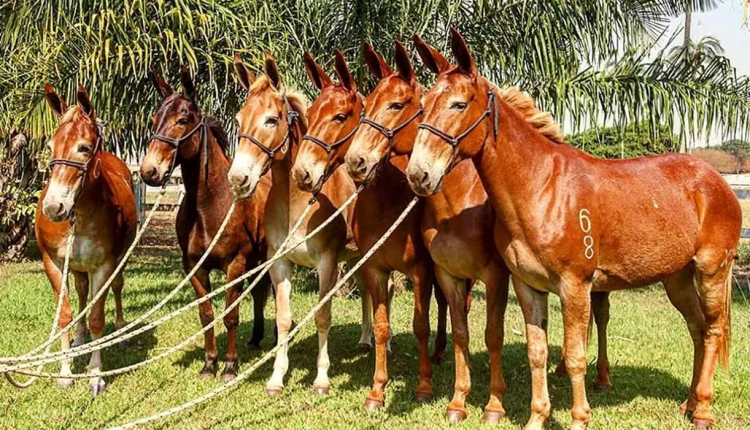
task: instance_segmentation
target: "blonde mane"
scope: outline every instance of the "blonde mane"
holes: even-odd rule
[[[307,103],[306,99],[302,93],[284,88],[280,90],[273,88],[266,75],[262,75],[254,81],[250,88],[249,93],[251,95],[255,95],[261,93],[266,90],[272,90],[277,95],[286,98],[291,106],[291,108],[299,114],[299,119],[306,130],[307,126],[308,126],[306,113],[307,109]]]
[[[556,143],[566,143],[558,123],[554,120],[549,112],[542,111],[536,107],[534,99],[516,87],[506,87],[498,90],[498,97],[515,109],[519,114],[541,134]]]
[[[70,105],[60,119],[60,126],[67,123],[76,120],[81,116],[86,117],[81,107],[77,105]]]

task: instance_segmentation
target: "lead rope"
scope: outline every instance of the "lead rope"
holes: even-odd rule
[[[109,428],[109,430],[121,430],[134,428],[140,425],[159,420],[184,411],[208,400],[228,390],[247,378],[261,366],[271,359],[281,348],[285,347],[302,328],[311,321],[315,315],[346,283],[353,275],[383,244],[407,216],[419,200],[416,196],[404,210],[394,223],[374,245],[339,281],[318,303],[285,338],[248,369],[240,373],[236,378],[212,391],[183,404],[150,416],[133,421],[123,425]]]
[[[43,352],[48,353],[51,348],[52,340],[56,332],[56,327],[58,326],[65,297],[68,295],[69,262],[75,237],[74,232],[75,224],[71,222],[66,243],[66,251],[64,261],[62,276],[62,282],[58,297],[55,314],[51,328],[48,342]],[[31,386],[36,380],[38,376],[33,376],[25,382],[21,382],[17,380],[9,373],[3,373],[7,380],[15,387],[19,389],[25,389]],[[36,372],[40,372],[44,365],[38,365]],[[25,355],[31,354],[31,351]]]
[[[117,338],[103,342],[92,343],[68,350],[49,354],[45,357],[39,356],[32,361],[4,367],[0,367],[0,372],[7,372],[30,368],[40,364],[52,363],[66,359],[81,356],[93,351],[103,349],[121,341],[129,339],[149,330],[153,329],[193,307],[210,299],[264,269],[271,266],[275,261],[285,256],[301,244],[313,237],[340,215],[343,211],[347,207],[353,202],[365,186],[361,185],[331,216],[300,240],[281,253],[231,282],[227,283],[223,287],[212,292],[155,321]],[[74,375],[65,375],[49,373],[41,373],[29,371],[18,372],[18,373],[53,378],[63,378],[78,379],[79,375],[82,379],[84,374]],[[99,376],[106,375],[118,374],[119,369],[105,373],[98,373]],[[128,371],[144,366],[139,363],[127,368]],[[176,349],[166,354],[160,355],[159,360],[176,351]],[[316,200],[312,198],[307,206],[312,206]],[[108,336],[99,340],[111,337]],[[310,210],[306,207],[305,211]]]

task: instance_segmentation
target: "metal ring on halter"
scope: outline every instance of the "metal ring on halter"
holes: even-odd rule
[[[360,121],[360,125],[365,124],[370,126],[382,134],[387,139],[389,147],[389,151],[384,160],[384,163],[388,163],[394,148],[393,149],[395,135],[402,130],[423,113],[423,109],[420,107],[411,117],[399,125],[392,129],[374,121],[363,117]]]
[[[205,164],[207,165],[207,156],[206,152],[207,142],[207,135],[205,131],[206,121],[206,116],[201,113],[201,119],[198,125],[186,134],[178,138],[173,138],[155,133],[152,135],[151,140],[156,139],[171,145],[175,150],[174,154],[170,163],[170,167],[162,180],[162,189],[165,189],[176,167],[176,163],[178,155],[177,149],[194,135],[197,131],[201,130],[202,136],[201,136],[204,147],[203,155]]]
[[[273,148],[270,148],[264,145],[252,135],[241,133],[237,134],[239,138],[243,138],[248,140],[264,152],[269,158],[269,163],[279,151],[286,154],[294,122],[299,120],[299,113],[292,108],[286,97],[284,97],[284,101],[287,111],[286,121],[287,125],[287,129],[284,138],[279,145]]]

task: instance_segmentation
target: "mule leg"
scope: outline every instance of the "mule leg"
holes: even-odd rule
[[[217,368],[217,361],[218,353],[215,340],[214,329],[212,328],[204,332],[204,345],[205,363],[200,372],[200,378],[212,378],[216,376]],[[190,280],[198,298],[204,297],[209,292],[211,288],[210,284],[209,271],[199,268]],[[199,305],[199,315],[202,326],[204,327],[210,324],[214,319],[214,313],[211,301],[207,300]],[[186,271],[192,270],[192,267],[186,267]]]
[[[692,423],[699,428],[708,428],[714,423],[714,417],[711,409],[713,400],[713,379],[717,362],[721,361],[726,366],[728,362],[729,346],[729,309],[731,298],[731,278],[732,264],[726,264],[725,256],[722,252],[720,261],[711,261],[713,256],[709,252],[699,253],[697,260],[697,289],[705,321],[703,333],[704,354],[698,379],[694,392],[697,403],[692,416]]]
[[[446,417],[448,421],[457,422],[466,419],[468,415],[465,406],[466,399],[471,392],[471,384],[469,360],[469,334],[466,307],[466,284],[463,279],[457,279],[438,266],[436,266],[435,270],[440,287],[444,291],[444,296],[450,309],[451,324],[452,328],[455,368],[455,380],[453,397],[447,408]]]
[[[221,377],[224,382],[232,381],[236,376],[238,368],[238,355],[236,347],[236,339],[240,318],[240,306],[238,305],[224,317],[223,321],[227,332],[227,351],[225,357],[225,366],[222,372]],[[245,258],[237,258],[227,267],[227,282],[231,282],[240,276],[245,273],[246,263]],[[244,282],[233,286],[226,291],[225,309],[232,305],[237,299],[243,290]]]
[[[60,268],[53,262],[46,252],[43,256],[43,265],[47,276],[52,286],[55,304],[59,301],[62,285],[62,273]],[[58,325],[60,329],[66,327],[72,319],[72,313],[68,298],[64,296]],[[66,375],[72,375],[71,367],[73,359],[61,360],[61,374]],[[70,349],[70,343],[69,332],[66,330],[60,338],[62,352],[63,351]],[[60,378],[56,380],[58,386],[63,387],[70,387],[74,385],[75,380],[66,378]]]
[[[330,300],[317,312],[315,320],[318,333],[318,343],[319,348],[317,362],[317,375],[313,384],[313,391],[317,394],[328,394],[330,385],[328,374],[330,366],[330,360],[328,350],[328,337],[331,325],[331,313],[332,301]],[[337,258],[335,254],[330,253],[325,255],[321,256],[318,266],[319,286],[319,300],[323,299],[335,285],[338,278],[338,269]]]
[[[265,335],[265,327],[264,312],[272,286],[270,277],[267,273],[258,283],[252,291],[251,294],[253,301],[253,312],[254,316],[253,325],[252,336],[248,343],[248,347],[260,349],[262,341]]]
[[[384,272],[365,263],[361,269],[364,281],[370,295],[373,307],[374,321],[375,357],[375,370],[373,376],[373,383],[371,391],[367,397],[364,405],[367,410],[376,410],[384,406],[385,397],[384,390],[388,381],[387,358],[389,347],[390,331],[389,314],[390,296],[392,291],[389,272]]]
[[[587,364],[586,355],[588,331],[591,315],[591,304],[590,285],[571,280],[567,282],[563,279],[560,290],[564,327],[564,339],[566,368],[571,381],[573,400],[573,405],[571,411],[572,418],[571,429],[585,429],[590,421],[590,407],[587,401],[585,389],[585,377]]]
[[[485,332],[485,342],[489,353],[490,363],[490,396],[484,410],[483,421],[488,424],[494,425],[505,416],[505,411],[502,403],[506,389],[502,367],[502,350],[504,342],[504,318],[508,300],[510,274],[506,266],[495,263],[491,263],[486,270],[484,278],[486,286],[487,298],[487,320]]]
[[[106,291],[93,305],[89,317],[89,325],[91,332],[91,336],[94,341],[102,337],[105,323],[105,306],[107,294]],[[97,270],[91,274],[90,282],[92,294],[96,295],[109,277],[114,269],[115,264],[104,264]],[[89,379],[89,385],[92,395],[95,397],[102,393],[106,387],[104,379],[98,376],[94,376]],[[92,352],[89,363],[89,372],[93,374],[101,373],[101,348]]]
[[[291,324],[292,316],[290,306],[291,284],[291,278],[293,271],[293,265],[289,260],[283,259],[279,259],[272,264],[270,271],[271,277],[276,293],[275,297],[276,311],[277,341],[279,344],[286,339],[291,328]],[[279,349],[274,362],[273,373],[271,377],[267,382],[265,388],[267,395],[272,396],[281,394],[284,386],[284,377],[288,369],[289,364],[288,355],[288,344]],[[269,256],[274,254],[269,251]]]
[[[390,323],[391,321],[391,317],[392,301],[396,291],[396,285],[394,277],[394,271],[388,276],[387,287],[387,304],[386,308],[389,334],[386,344],[387,352],[390,356],[393,354],[391,342],[392,341],[393,333]]]
[[[548,354],[547,335],[548,309],[547,305],[548,293],[535,290],[520,280],[514,278],[513,282],[516,293],[526,324],[527,350],[531,376],[532,390],[531,415],[524,430],[541,430],[549,417],[551,409],[547,381],[547,358]]]
[[[371,297],[364,279],[363,271],[360,269],[354,275],[355,280],[361,299],[361,309],[362,313],[361,324],[361,335],[358,343],[358,347],[362,353],[366,353],[372,350],[373,326],[373,309]]]
[[[610,391],[613,387],[610,377],[610,367],[608,358],[607,337],[607,328],[610,316],[610,309],[609,292],[591,292],[591,304],[597,331],[597,377],[594,385],[596,390],[601,391]]]
[[[447,347],[447,313],[448,307],[447,300],[440,286],[436,284],[433,286],[438,309],[437,324],[437,329],[434,352],[431,357],[431,361],[436,364],[440,364],[444,361],[445,351]],[[466,293],[468,296],[468,291]]]
[[[429,352],[429,344],[430,330],[429,311],[433,285],[433,268],[418,264],[412,271],[411,278],[414,284],[415,304],[414,310],[413,327],[414,334],[417,338],[419,347],[419,381],[415,391],[415,401],[418,403],[424,403],[433,397],[433,391],[431,383],[431,374],[432,370]]]
[[[127,323],[123,315],[122,296],[122,292],[124,285],[124,277],[121,271],[115,278],[112,283],[112,289],[115,301],[116,315],[115,325],[115,329],[119,330],[121,328],[127,325]]]
[[[73,273],[75,280],[75,286],[77,291],[79,303],[79,313],[85,309],[87,304],[89,291],[89,282],[88,273],[73,271]],[[87,330],[87,325],[85,316],[78,320],[76,328],[76,335],[72,346],[76,347],[84,344]]]

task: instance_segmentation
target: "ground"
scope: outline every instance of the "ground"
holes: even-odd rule
[[[469,419],[458,427],[447,424],[442,416],[453,392],[453,357],[449,349],[447,360],[433,371],[435,399],[427,405],[415,405],[411,398],[417,379],[417,343],[411,332],[412,292],[401,292],[394,300],[392,323],[394,356],[389,360],[390,382],[384,411],[369,415],[361,408],[372,381],[373,356],[359,353],[355,347],[359,338],[359,304],[356,298],[335,298],[330,344],[332,388],[329,396],[319,397],[312,393],[317,345],[314,324],[303,329],[290,348],[290,370],[283,396],[269,399],[263,392],[264,381],[270,376],[272,363],[268,363],[234,390],[176,416],[146,427],[155,429],[316,428],[484,428],[479,420],[488,395],[489,366],[482,333],[485,319],[484,289],[476,289],[470,317],[473,389],[468,402]],[[684,321],[668,301],[660,284],[649,288],[613,294],[609,339],[614,391],[603,395],[591,389],[596,367],[592,364],[587,375],[588,397],[593,411],[591,429],[691,429],[677,408],[687,395],[692,365],[692,347]],[[18,391],[0,379],[0,429],[89,429],[121,424],[179,405],[221,385],[220,380],[200,380],[197,375],[203,363],[202,339],[173,356],[131,374],[108,379],[108,390],[93,402],[85,379],[70,389],[58,389],[52,381],[39,381],[28,390]],[[38,261],[0,267],[0,356],[20,355],[42,342],[47,336],[54,308],[50,287]],[[715,411],[718,429],[750,429],[750,295],[745,283],[735,288],[732,315],[733,333],[730,370],[719,369],[715,378]],[[162,219],[126,268],[125,314],[131,321],[162,298],[183,276],[178,251],[174,245],[171,221]],[[505,326],[504,373],[508,389],[504,402],[508,415],[499,428],[520,428],[529,416],[530,386],[522,317],[515,296],[511,295]],[[103,352],[104,369],[112,369],[144,360],[181,341],[200,328],[197,312],[192,310],[155,330],[135,338],[126,347],[113,347]],[[560,358],[562,327],[559,299],[551,295],[549,382],[553,411],[549,429],[567,428],[570,423],[571,392],[568,379],[551,373]],[[295,321],[299,321],[317,301],[313,277],[300,274],[294,287],[292,307]],[[252,308],[243,304],[239,343],[244,370],[263,353],[245,348],[251,329]],[[264,352],[272,347],[273,306],[270,302],[266,310],[267,336],[263,343]],[[195,298],[189,285],[165,310],[171,311]],[[225,350],[226,338],[222,323],[217,331],[220,354]],[[108,300],[107,332],[113,331],[113,302]],[[73,372],[83,372],[89,359],[78,358]],[[596,351],[594,339],[589,347],[589,361],[594,362]],[[223,299],[217,296],[216,310],[223,306]],[[215,276],[217,286],[223,278]]]

